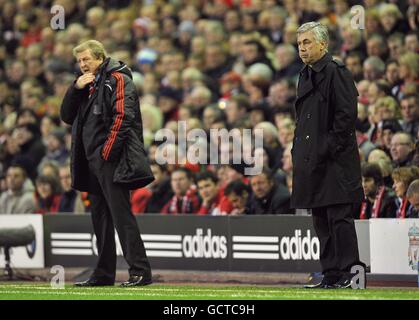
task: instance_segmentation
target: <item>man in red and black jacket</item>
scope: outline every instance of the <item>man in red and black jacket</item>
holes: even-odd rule
[[[130,279],[121,286],[135,286],[151,284],[151,270],[136,221],[131,211],[130,200],[130,190],[145,186],[154,180],[144,149],[139,100],[132,78],[131,72],[126,65],[108,57],[102,43],[90,39],[76,47],[73,51],[81,70],[81,74],[66,93],[61,108],[61,119],[72,126],[71,165],[73,188],[90,193],[93,228],[97,238],[98,262],[93,274],[87,281],[77,283],[78,286],[94,286],[113,285],[115,280],[116,264],[116,249],[114,231],[115,227],[120,239],[124,256],[129,266]]]
[[[364,163],[361,168],[362,176],[362,180],[365,196],[366,196],[359,209],[354,212],[354,218],[359,219],[382,218],[396,218],[397,206],[395,200],[396,196],[392,189],[385,187],[381,169],[377,163]]]

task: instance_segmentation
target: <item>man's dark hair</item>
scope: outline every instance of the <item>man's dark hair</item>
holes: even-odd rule
[[[237,103],[236,104],[239,109],[244,109],[249,110],[251,105],[250,104],[249,98],[245,95],[243,94],[239,94],[235,96],[233,96],[228,100],[231,102]]]
[[[360,64],[362,65],[362,54],[360,52],[356,51],[353,51],[349,53],[344,59],[345,65],[348,58],[355,58],[359,59]]]
[[[253,45],[257,47],[258,52],[259,56],[264,56],[266,52],[266,50],[265,48],[259,41],[255,40],[249,40],[244,43],[244,45]]]
[[[416,103],[417,103],[419,99],[419,95],[416,93],[408,93],[410,94],[403,95],[403,96],[400,101],[406,100],[409,99],[414,98]]]
[[[210,179],[215,184],[217,184],[219,180],[218,181],[218,177],[212,172],[210,171],[206,171],[197,175],[196,180],[196,184],[201,181]]]
[[[52,194],[57,194],[61,192],[61,188],[58,179],[52,176],[40,174],[36,179],[36,184],[40,183],[41,184],[48,184],[51,186]]]
[[[8,170],[12,168],[16,168],[21,170],[24,177],[25,179],[27,176],[27,172],[26,168],[22,165],[18,163],[14,163],[10,165],[7,170]]]
[[[374,181],[376,185],[382,185],[383,183],[383,175],[381,169],[379,165],[375,163],[364,163],[361,168],[362,176],[365,178],[372,178]]]
[[[257,175],[262,175],[262,174],[266,176],[269,181],[274,182],[274,180],[275,182],[273,173],[269,168],[265,167],[261,170],[263,171],[259,174]],[[257,176],[256,174],[255,176],[251,176],[250,179],[253,179],[251,178]]]
[[[251,191],[250,187],[241,180],[236,180],[231,182],[230,182],[224,190],[224,195],[227,196],[233,193],[239,196],[243,195],[244,192],[251,193]]]
[[[172,172],[172,174],[176,172],[184,172],[186,175],[188,179],[193,181],[194,180],[194,176],[193,172],[188,169],[184,167],[179,167],[175,169]]]

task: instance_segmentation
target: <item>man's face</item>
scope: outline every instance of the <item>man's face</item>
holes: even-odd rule
[[[95,74],[97,71],[100,65],[102,64],[103,60],[102,58],[98,59],[93,56],[90,49],[81,52],[76,55],[76,58],[78,63],[80,67],[80,69],[83,74],[90,73]]]
[[[215,198],[218,192],[218,188],[216,183],[215,183],[210,179],[206,179],[208,180],[202,180],[197,183],[199,192],[202,198],[211,200]]]
[[[405,38],[405,46],[408,51],[416,52],[417,48],[418,50],[419,44],[418,37],[414,34],[410,35],[407,35]]]
[[[308,31],[297,35],[297,42],[299,51],[299,55],[304,64],[311,65],[320,59],[321,59],[325,52],[326,52],[327,46],[325,42],[320,42],[316,40],[312,31]]]
[[[249,63],[256,60],[258,56],[258,50],[257,45],[253,44],[246,44],[245,46],[244,44],[242,51],[244,62]]]
[[[405,99],[401,101],[401,111],[403,119],[407,122],[411,122],[417,120],[419,117],[419,107],[414,97],[406,99]]]
[[[204,127],[206,128],[210,128],[211,124],[216,120],[216,113],[213,109],[207,108],[206,108],[203,113],[203,119]]]
[[[171,184],[173,192],[178,196],[182,196],[185,195],[187,191],[190,187],[191,186],[191,182],[188,178],[186,173],[181,171],[176,171],[172,173],[171,178]]]
[[[395,134],[392,139],[391,141],[391,145],[390,152],[393,160],[398,162],[403,161],[406,159],[413,148],[412,144],[405,135]]]
[[[359,57],[355,57],[351,56],[346,59],[346,65],[347,67],[351,72],[354,76],[362,74],[362,67],[361,62]]]
[[[227,101],[227,106],[225,110],[226,114],[227,121],[230,125],[231,124],[237,121],[241,116],[240,110],[237,104],[237,102],[233,101],[229,101],[228,103]]]
[[[271,106],[273,106],[282,105],[286,103],[289,97],[290,93],[289,89],[287,85],[281,82],[270,87],[269,92],[268,101]]]
[[[155,184],[159,184],[161,182],[165,175],[164,173],[158,165],[151,165],[151,170],[154,176],[155,180],[153,181],[153,185]]]
[[[61,186],[65,192],[67,192],[71,190],[71,177],[70,168],[68,167],[63,167],[65,168],[60,168],[59,173],[59,177],[61,185]]]
[[[392,41],[388,42],[388,46],[390,53],[390,57],[393,59],[398,59],[403,52],[404,48],[403,46],[403,42],[398,40],[394,40],[396,41]]]
[[[363,68],[364,72],[363,73],[364,79],[371,81],[377,80],[375,79],[378,78],[377,72],[376,71],[372,65],[368,63],[364,63]]]
[[[382,130],[382,135],[381,133],[382,139],[382,141],[385,146],[386,147],[390,149],[391,147],[391,141],[394,134],[390,129],[384,129],[386,130]]]
[[[26,178],[24,173],[21,168],[14,167],[10,167],[7,172],[6,176],[6,180],[7,186],[10,190],[14,192],[19,191],[22,189]]]
[[[215,68],[221,65],[224,61],[224,57],[220,49],[213,47],[209,47],[205,52],[205,62],[207,67],[210,68]]]
[[[246,191],[242,196],[235,194],[234,192],[230,194],[227,197],[234,209],[238,209],[241,210],[245,208],[247,201],[248,197],[248,193]]]
[[[392,63],[388,65],[386,71],[386,77],[388,81],[392,84],[396,83],[399,79],[399,71],[397,63]]]
[[[407,190],[407,189],[403,181],[396,179],[394,179],[393,188],[394,191],[397,197],[404,197]]]
[[[251,178],[250,184],[252,189],[254,193],[257,198],[262,198],[266,196],[271,190],[273,185],[268,179],[265,174],[261,174]]]
[[[376,56],[380,57],[382,53],[383,49],[382,46],[383,46],[381,42],[376,39],[372,39],[368,41],[367,42],[367,51],[369,56]]]
[[[46,199],[51,196],[52,196],[52,188],[50,184],[48,183],[39,183],[39,181],[36,185],[37,192],[38,192],[41,199]]]
[[[365,195],[368,197],[375,197],[377,190],[377,186],[375,183],[374,179],[371,177],[362,177],[362,183]]]

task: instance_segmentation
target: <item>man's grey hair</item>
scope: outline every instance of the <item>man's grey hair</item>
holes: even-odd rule
[[[297,55],[297,51],[295,47],[292,45],[287,43],[285,44],[281,44],[276,47],[276,50],[281,49],[279,48],[286,50],[286,52],[289,52],[287,53],[294,55],[292,56],[296,56]]]
[[[385,71],[385,64],[382,59],[376,56],[371,56],[364,61],[364,65],[368,64],[372,66],[374,69],[375,70],[381,72],[379,73],[384,73]]]
[[[419,194],[419,179],[417,179],[413,181],[408,188],[406,195],[408,199],[409,198],[413,197],[414,194]]]
[[[312,31],[314,35],[315,40],[319,42],[326,42],[327,45],[329,43],[329,39],[328,28],[324,25],[319,22],[307,22],[300,26],[297,30],[297,35],[303,33],[310,31]]]

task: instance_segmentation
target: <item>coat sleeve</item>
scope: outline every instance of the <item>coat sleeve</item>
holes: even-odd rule
[[[349,71],[344,66],[335,67],[331,88],[332,99],[331,103],[333,107],[331,118],[332,118],[332,126],[328,133],[327,138],[328,149],[332,157],[335,159],[339,152],[345,149],[349,141],[350,136],[354,132],[357,115],[357,99],[358,93],[351,75]]]
[[[103,159],[106,161],[116,161],[119,157],[124,143],[124,139],[131,127],[132,127],[135,115],[135,108],[140,107],[136,105],[135,93],[136,95],[134,84],[130,78],[118,72],[112,73],[114,88],[111,99],[111,107],[112,123],[109,129],[107,138],[102,148],[101,154]]]
[[[74,82],[69,88],[66,93],[63,100],[60,110],[60,115],[62,120],[67,124],[72,125],[76,117],[78,110],[79,109],[83,99],[87,97],[88,93],[88,89],[84,88],[85,89],[77,89]]]

